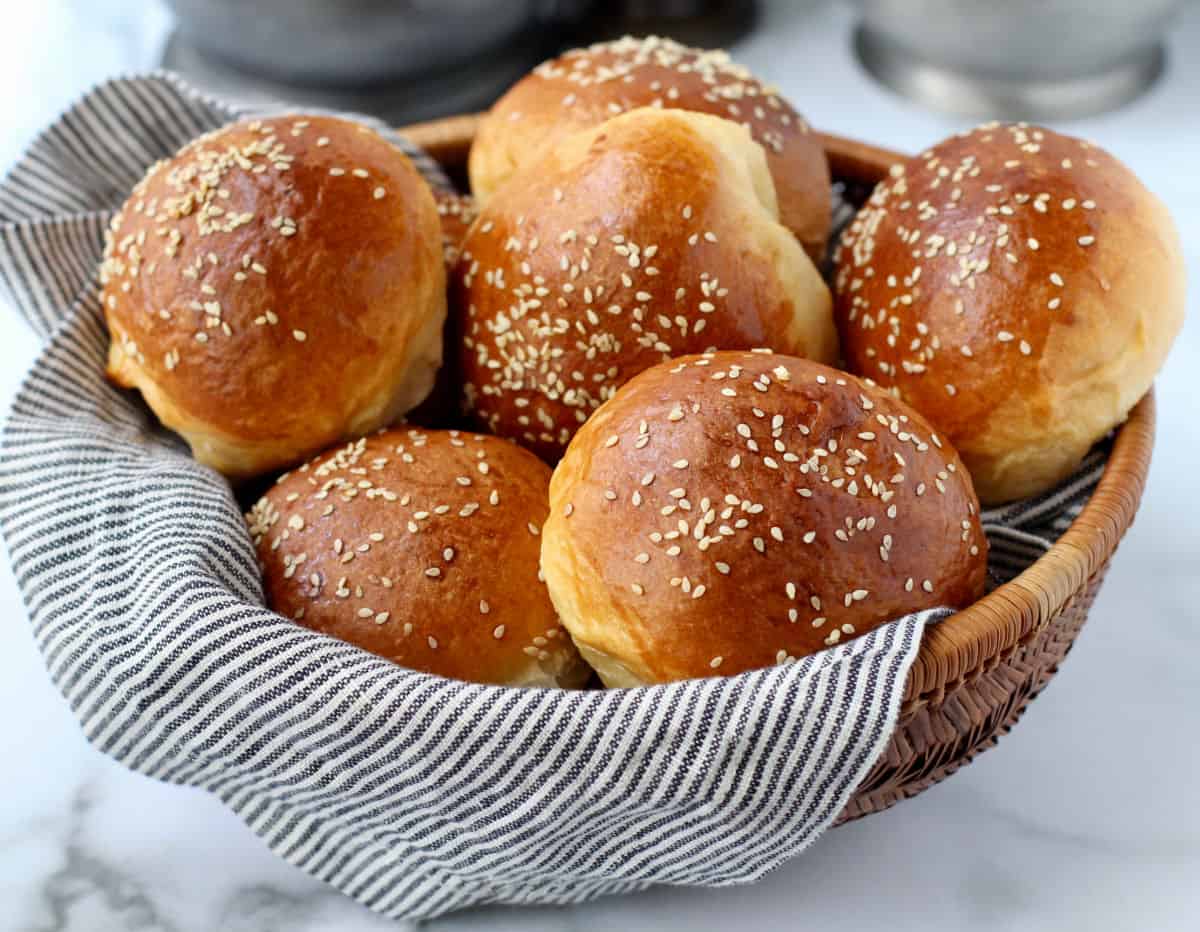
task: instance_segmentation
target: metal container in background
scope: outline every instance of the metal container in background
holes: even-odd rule
[[[165,0],[176,16],[176,27],[163,52],[163,66],[182,73],[199,86],[232,100],[256,103],[281,101],[369,113],[394,122],[414,122],[449,113],[482,109],[541,60],[556,52],[558,32],[588,11],[595,0]]]
[[[1151,86],[1164,68],[1163,38],[1183,0],[918,0],[856,0],[862,14],[855,36],[855,48],[866,69],[881,82],[905,95],[942,110],[966,115],[1016,119],[1063,119],[1102,112],[1128,102]]]
[[[247,72],[290,84],[359,85],[377,83],[469,63],[473,57],[508,42],[528,27],[534,15],[534,0],[292,0],[166,0],[177,19],[179,37],[202,54]]]
[[[753,26],[757,0],[166,0],[177,21],[163,55],[163,65],[184,74],[199,86],[229,98],[248,102],[283,101],[367,112],[395,122],[415,122],[447,113],[482,109],[537,64],[571,44],[584,44],[628,32],[639,34],[656,32],[703,46],[725,45]]]

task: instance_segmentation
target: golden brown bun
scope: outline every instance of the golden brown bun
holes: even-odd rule
[[[478,214],[478,208],[473,197],[439,189],[434,193],[441,226],[443,250],[447,272],[451,271],[457,263],[460,253],[461,243],[468,229]]]
[[[395,427],[326,453],[279,479],[246,516],[262,568],[268,606],[306,626],[351,643],[407,667],[454,678],[494,684],[529,686],[580,685],[589,674],[559,623],[538,570],[539,533],[547,513],[548,468],[533,455],[505,441],[480,435]]]
[[[707,113],[744,124],[764,148],[778,197],[781,222],[795,234],[815,262],[825,254],[831,214],[830,175],[823,149],[804,119],[770,87],[755,79],[747,70],[732,63],[725,52],[693,50],[665,38],[626,38],[571,51],[538,67],[505,94],[482,121],[470,152],[469,169],[472,191],[484,204],[522,167],[539,159],[545,151],[565,136],[636,108],[650,106]]]
[[[192,142],[173,158],[154,165],[113,221],[102,268],[102,296],[111,337],[107,374],[121,386],[138,388],[161,421],[184,436],[197,459],[233,477],[249,476],[295,462],[339,440],[389,423],[424,398],[440,362],[446,290],[437,210],[427,185],[402,153],[370,128],[335,118],[290,116],[232,124]]]
[[[459,265],[451,280],[451,307],[462,338],[461,357],[468,409],[493,432],[518,440],[548,458],[556,458],[588,415],[632,375],[671,356],[710,349],[766,347],[831,362],[838,354],[827,286],[794,238],[778,223],[774,191],[761,147],[737,124],[704,114],[643,108],[558,141],[545,157],[490,200],[467,235]]]
[[[1184,267],[1178,236],[1166,208],[1117,160],[1086,142],[1033,126],[991,124],[949,139],[892,170],[845,233],[836,255],[836,311],[848,368],[894,390],[941,429],[961,453],[984,503],[1011,501],[1044,491],[1071,473],[1094,442],[1119,423],[1149,387],[1183,321]]]
[[[980,597],[984,589],[987,547],[969,477],[953,450],[912,410],[864,381],[809,361],[762,353],[722,352],[661,363],[630,381],[577,434],[551,479],[551,514],[542,534],[542,567],[554,604],[581,653],[611,687],[746,671],[806,655],[910,612],[934,606],[961,607]]]

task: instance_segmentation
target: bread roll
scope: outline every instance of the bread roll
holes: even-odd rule
[[[452,271],[458,261],[462,241],[471,224],[478,214],[478,208],[473,197],[439,189],[434,193],[441,226],[443,250],[447,271]]]
[[[831,202],[829,170],[822,147],[804,119],[771,87],[763,84],[743,68],[731,62],[726,52],[694,50],[657,36],[641,39],[627,38],[573,50],[538,67],[501,98],[482,121],[470,153],[469,168],[472,191],[484,204],[521,168],[540,159],[543,153],[565,136],[636,108],[650,106],[707,113],[743,124],[764,148],[777,193],[781,222],[796,235],[815,262],[824,255],[830,226]]]
[[[366,437],[321,456],[279,479],[246,516],[262,567],[268,605],[310,628],[349,642],[407,667],[458,679],[513,686],[579,686],[589,674],[559,623],[538,570],[539,533],[547,513],[548,468],[530,453],[497,438],[465,433],[397,428]]]
[[[457,357],[459,344],[459,337],[453,326],[447,325],[443,330],[442,364],[436,375],[433,386],[422,402],[407,413],[405,422],[442,428],[461,423],[461,382]],[[473,197],[438,188],[434,193],[441,226],[443,255],[448,276],[453,271],[459,258],[462,239],[478,212]]]
[[[1166,209],[1123,164],[1093,145],[1037,126],[990,124],[947,140],[893,169],[846,231],[836,255],[836,311],[848,367],[888,388],[926,415],[958,448],[985,504],[1033,496],[1068,476],[1095,442],[1122,421],[1151,384],[1181,326],[1184,312],[1184,266],[1178,235]]]
[[[103,305],[111,337],[107,374],[119,385],[138,389],[162,422],[186,438],[197,459],[232,477],[246,477],[293,463],[337,441],[391,422],[426,396],[440,361],[446,293],[438,215],[429,187],[401,152],[368,127],[324,116],[291,116],[238,122],[204,136],[152,168],[111,223],[101,272]]]
[[[664,358],[708,349],[765,347],[831,362],[838,354],[827,286],[794,238],[779,223],[773,186],[762,149],[738,124],[703,114],[643,108],[563,139],[485,205],[463,243],[463,254],[451,283],[451,304],[462,339],[461,359],[467,409],[486,427],[555,460],[584,420],[628,378]]]
[[[808,361],[763,353],[719,352],[662,363],[631,380],[580,429],[550,481],[551,514],[542,536],[542,567],[554,604],[581,653],[609,686],[626,686],[746,671],[810,654],[910,612],[934,606],[962,607],[984,593],[987,547],[971,482],[954,451],[912,409],[859,379]]]

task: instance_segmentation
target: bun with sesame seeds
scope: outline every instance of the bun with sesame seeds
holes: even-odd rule
[[[609,686],[627,686],[745,671],[808,655],[911,612],[936,606],[963,607],[984,592],[987,546],[971,481],[956,454],[915,411],[868,383],[814,362],[765,353],[719,352],[660,363],[630,381],[579,430],[550,481],[551,512],[542,537],[542,567],[552,599],[581,653]]]
[[[501,439],[474,434],[395,427],[328,452],[282,477],[257,503],[246,517],[262,569],[266,599],[272,609],[310,628],[348,642],[409,668],[458,679],[511,686],[580,686],[590,675],[557,619],[539,572],[540,530],[546,516],[550,469],[533,455]]]
[[[445,326],[443,330],[442,364],[436,375],[433,387],[423,401],[409,412],[405,420],[414,424],[444,427],[461,422],[460,398],[461,392],[457,361],[458,347],[458,336],[452,326]],[[452,272],[458,260],[462,240],[478,212],[473,197],[438,188],[434,194],[441,225],[443,254],[448,275]]]
[[[438,213],[428,186],[402,152],[368,127],[326,116],[286,117],[235,123],[193,141],[172,158],[153,166],[111,223],[101,271],[102,301],[111,338],[107,373],[119,385],[138,389],[161,421],[186,438],[198,460],[238,479],[292,464],[341,439],[388,424],[427,395],[441,359],[446,287]]]
[[[440,190],[434,192],[442,233],[443,254],[448,272],[453,269],[459,257],[461,244],[471,224],[478,215],[478,207],[473,197],[450,191]]]
[[[837,342],[826,284],[797,242],[778,221],[774,189],[761,147],[737,124],[705,114],[643,108],[559,140],[545,156],[485,204],[462,245],[462,256],[451,280],[451,313],[461,338],[461,364],[467,410],[491,431],[513,439],[555,460],[585,419],[628,378],[665,358],[717,348],[742,349],[765,347],[828,362],[837,358]]]
[[[952,138],[893,168],[844,234],[836,254],[835,307],[848,368],[886,387],[928,417],[960,451],[983,502],[994,504],[1036,495],[1069,475],[1095,442],[1120,423],[1150,386],[1183,322],[1185,269],[1178,236],[1167,209],[1116,159],[1089,143],[1027,124],[990,124]]]
[[[571,51],[542,64],[508,91],[492,108],[479,127],[469,157],[469,173],[473,193],[485,204],[518,170],[539,159],[545,150],[567,135],[633,109],[650,106],[707,113],[743,124],[763,147],[777,193],[781,222],[799,239],[815,262],[824,256],[831,220],[830,172],[822,146],[808,124],[777,92],[731,61],[725,52],[693,49],[661,37],[636,38],[628,37]]]

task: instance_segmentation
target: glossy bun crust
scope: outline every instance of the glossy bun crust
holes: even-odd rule
[[[245,477],[294,463],[339,440],[387,424],[419,402],[429,390],[441,358],[441,330],[445,315],[445,283],[438,215],[429,187],[402,153],[370,128],[335,118],[291,116],[235,123],[195,140],[174,157],[154,165],[112,222],[102,268],[102,300],[111,337],[107,374],[121,386],[138,388],[163,423],[185,436],[197,459],[233,477]]]
[[[321,456],[279,479],[246,516],[262,568],[268,606],[308,627],[349,642],[406,667],[464,680],[515,686],[580,686],[589,674],[559,623],[539,574],[538,555],[550,470],[533,455],[497,438],[464,433],[397,428],[366,437]]]
[[[542,568],[559,615],[584,656],[611,687],[746,671],[807,655],[920,608],[967,605],[984,593],[987,548],[970,479],[953,450],[912,409],[858,379],[812,362],[770,354],[724,352],[663,363],[634,378],[579,431],[550,482],[551,513],[542,538]]]
[[[836,255],[836,311],[848,368],[886,386],[927,416],[958,448],[985,503],[999,503],[1043,492],[1071,473],[1090,447],[1123,419],[1149,387],[1183,321],[1184,267],[1178,236],[1166,208],[1116,159],[1086,142],[1033,126],[992,124],[949,139],[892,170],[845,233]]]
[[[565,136],[636,108],[650,106],[707,113],[745,125],[764,148],[778,197],[781,222],[795,234],[816,262],[824,255],[830,225],[831,203],[829,171],[823,149],[803,118],[773,90],[733,63],[725,52],[690,49],[665,38],[626,38],[569,52],[540,66],[504,94],[481,123],[471,151],[469,165],[472,190],[484,204],[512,176]]]
[[[838,354],[827,286],[794,238],[779,224],[774,192],[762,149],[741,126],[705,114],[643,108],[563,139],[485,205],[463,244],[463,253],[451,283],[452,315],[462,336],[461,361],[468,410],[491,431],[516,440],[554,460],[586,418],[628,378],[665,358],[709,349],[765,347],[831,362]]]

